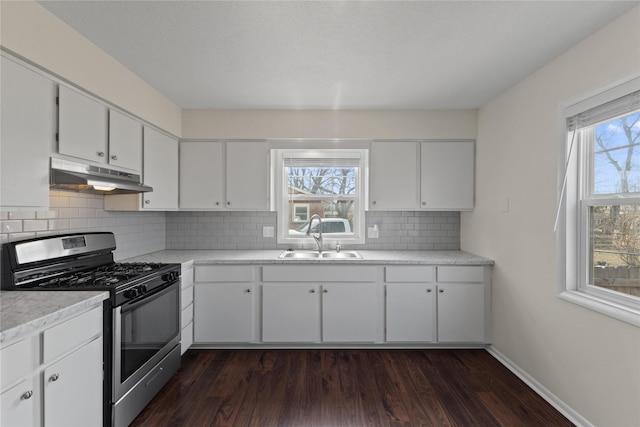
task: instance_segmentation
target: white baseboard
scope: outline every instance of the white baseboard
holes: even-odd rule
[[[491,345],[485,349],[500,362],[530,387],[551,405],[577,426],[582,427],[595,427],[591,423],[570,407],[541,384]]]

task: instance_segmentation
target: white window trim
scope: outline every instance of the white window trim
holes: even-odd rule
[[[579,235],[580,230],[586,231],[585,203],[580,203],[580,185],[583,185],[583,178],[578,176],[579,151],[577,145],[571,148],[567,137],[566,118],[613,100],[640,89],[640,74],[634,74],[577,99],[570,100],[560,104],[558,112],[558,125],[559,145],[558,168],[559,207],[556,239],[557,243],[557,290],[559,298],[630,324],[640,327],[640,310],[620,303],[614,295],[591,286],[581,286],[586,274],[584,262],[587,240],[587,235]]]
[[[294,207],[305,207],[306,209],[306,214],[307,218],[303,220],[298,220],[295,218],[294,217],[293,222],[298,223],[304,223],[308,221],[310,214],[309,216],[310,210],[310,204],[308,203],[299,203]]]
[[[289,156],[296,155],[310,156],[316,151],[321,151],[328,156],[343,157],[350,154],[361,158],[358,176],[358,201],[359,209],[353,211],[355,217],[353,235],[349,237],[343,237],[337,238],[329,234],[323,235],[324,248],[328,248],[337,244],[365,244],[365,212],[368,202],[368,149],[362,148],[311,148],[307,149],[293,148],[279,148],[271,150],[272,163],[272,184],[273,203],[272,209],[277,211],[277,243],[295,245],[306,247],[315,247],[315,241],[311,238],[290,237],[288,233],[288,216],[279,214],[288,210],[288,200],[283,191],[284,187],[284,159]]]

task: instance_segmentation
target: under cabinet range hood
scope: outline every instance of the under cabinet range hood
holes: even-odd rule
[[[152,187],[146,186],[141,182],[140,175],[124,172],[99,166],[76,162],[53,157],[51,158],[50,181],[50,188],[54,189],[97,194],[131,194],[154,191]]]

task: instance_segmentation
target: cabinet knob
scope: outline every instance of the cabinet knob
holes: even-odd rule
[[[152,202],[148,199],[146,199],[145,201],[145,205],[146,203],[147,205],[151,203]]]
[[[439,293],[443,293],[444,291],[444,289],[439,289]]]
[[[433,290],[429,288],[425,291],[428,293],[431,293],[432,291]]]
[[[311,289],[310,292],[310,293],[314,293],[317,291],[315,289]]]
[[[117,155],[112,155],[111,158],[113,160],[117,160],[118,159]]]
[[[227,205],[231,205],[231,202],[229,201],[227,201]]]
[[[426,205],[426,201],[425,203],[423,200],[422,205]]]
[[[324,288],[323,293],[328,293],[328,291],[329,290],[325,289]]]
[[[101,151],[99,152],[97,152],[97,156],[100,157],[104,157],[105,155],[105,153]]]
[[[220,202],[216,201],[218,202],[215,202],[215,205],[218,206],[220,205]]]
[[[244,291],[247,293],[251,293],[251,289],[249,288]]]
[[[30,399],[33,395],[33,391],[31,390],[29,390],[22,394],[20,398],[22,399],[20,400],[26,400]]]
[[[375,201],[373,201],[372,204],[374,205],[378,202]]]
[[[52,375],[49,379],[50,382],[54,382],[58,380],[59,379],[59,375],[60,374],[56,373]]]

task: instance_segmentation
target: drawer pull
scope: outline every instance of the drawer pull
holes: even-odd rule
[[[32,390],[28,390],[30,391],[27,391],[21,395],[21,400],[26,400],[30,399],[33,395],[33,391]]]
[[[52,375],[49,379],[50,382],[54,382],[58,380],[59,379],[59,375],[60,374],[56,373]]]

